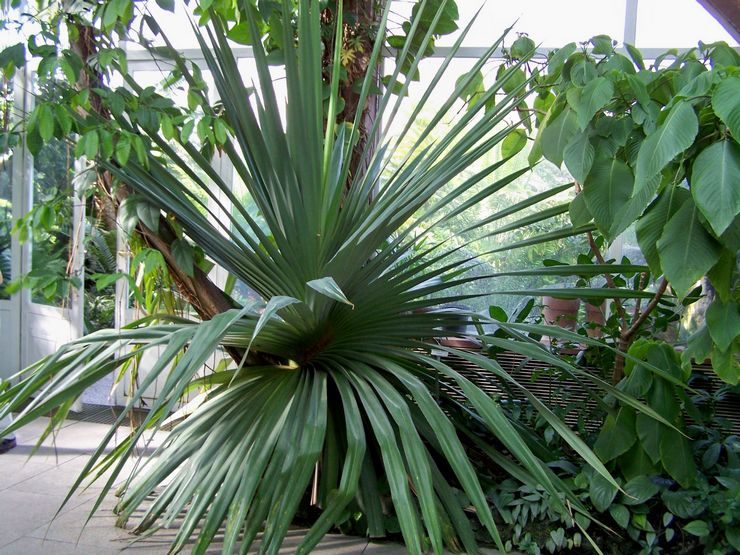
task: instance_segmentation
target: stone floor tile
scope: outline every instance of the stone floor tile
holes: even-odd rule
[[[11,488],[0,492],[0,546],[4,546],[29,533],[43,524],[48,523],[57,512],[61,502],[60,497],[33,493],[15,491]],[[63,510],[69,510],[80,504],[80,500],[71,500],[69,505]]]
[[[41,539],[27,537],[23,537],[10,544],[0,549],[0,555],[118,555],[121,549],[115,548],[107,549],[96,546],[81,545],[72,543],[61,542],[49,540],[45,541]]]

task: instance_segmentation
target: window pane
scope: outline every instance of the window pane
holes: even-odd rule
[[[737,42],[733,40],[729,33],[695,0],[640,0],[638,4],[638,11],[636,45],[642,48],[696,47],[700,40],[707,43],[718,41],[725,41],[732,45],[737,47]]]
[[[428,233],[423,225],[413,231],[427,235],[425,247],[453,236],[447,244],[450,248],[461,245],[468,240],[496,230],[524,216],[569,201],[572,189],[520,213],[500,219],[476,231],[461,234],[466,228],[534,195],[572,181],[568,173],[544,161],[511,184],[483,200],[460,216],[453,218]],[[488,254],[484,254],[508,244],[526,239],[570,225],[567,213],[523,229],[517,229],[483,238],[465,246],[456,256],[463,258],[480,256],[468,276],[479,276],[539,266],[544,259],[555,259],[570,263],[575,262],[578,253],[586,250],[583,238],[565,239],[544,244]],[[464,286],[462,293],[484,294],[482,298],[465,301],[474,310],[487,312],[488,306],[494,304],[504,307],[510,314],[521,301],[522,297],[497,294],[496,291],[525,289],[566,284],[566,281],[549,281],[541,278],[516,276],[476,281]],[[408,133],[402,140],[386,173],[388,176],[400,164],[437,111],[453,91],[458,76],[469,70],[475,61],[462,58],[451,63],[437,89],[414,121]],[[398,115],[390,124],[390,137],[397,136],[412,116],[424,91],[443,62],[439,59],[426,59],[420,66],[420,81],[412,84],[409,95]],[[528,146],[513,159],[484,179],[469,191],[440,207],[440,216],[450,212],[461,203],[515,170],[527,167]],[[465,179],[501,160],[500,149],[497,147],[480,159],[463,175],[456,177],[429,202],[439,202]],[[442,138],[448,129],[459,121],[466,108],[461,101],[456,101],[423,145],[428,145]],[[493,60],[484,67],[484,83],[491,84],[501,60]],[[392,74],[392,63],[386,67],[385,74]],[[505,124],[500,124],[489,133],[499,131]],[[511,118],[519,120],[515,114]]]
[[[547,47],[556,47],[574,41],[583,41],[595,35],[606,34],[622,42],[625,13],[625,1],[595,2],[591,0],[561,0],[557,2],[550,0],[522,0],[515,2],[489,1],[484,4],[477,19],[463,43],[464,46],[489,46],[502,34],[507,27],[514,25],[512,32],[526,32],[537,43]],[[478,2],[467,0],[457,0],[459,15],[458,26],[462,28],[470,21],[483,2]],[[391,19],[392,25],[391,29],[398,29],[403,21],[410,15],[413,2],[402,0],[396,0]],[[451,46],[456,38],[455,33],[440,38],[436,44],[440,46]]]

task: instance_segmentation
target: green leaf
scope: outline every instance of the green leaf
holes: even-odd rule
[[[619,213],[629,200],[632,193],[634,182],[631,170],[625,163],[615,158],[597,158],[594,163],[584,183],[583,192],[587,206],[602,234],[610,241],[614,239],[613,230]]]
[[[697,473],[697,469],[694,462],[693,453],[690,442],[683,436],[676,431],[671,429],[665,429],[661,439],[660,447],[662,463],[667,473],[679,483],[684,488],[690,487],[694,483]]]
[[[515,129],[501,142],[501,154],[502,158],[508,158],[518,153],[526,146],[527,140],[527,135],[525,131],[521,129]]]
[[[534,53],[536,46],[535,42],[532,39],[525,35],[520,35],[512,44],[510,50],[510,54],[512,58],[521,60],[530,58]]]
[[[533,103],[533,107],[535,111],[536,121],[538,125],[543,121],[550,108],[553,104],[555,100],[555,96],[552,92],[548,92],[544,97],[540,95],[536,96]]]
[[[593,504],[597,511],[602,512],[608,509],[616,496],[618,491],[616,487],[599,474],[594,474],[590,480],[589,489],[589,496]]]
[[[736,141],[740,141],[740,77],[735,75],[724,79],[717,87],[712,95],[711,104],[715,113],[727,127]]]
[[[740,333],[740,305],[736,302],[729,302],[725,303],[716,298],[706,311],[706,322],[711,337],[714,342],[721,351],[727,351],[735,339]]]
[[[646,454],[650,457],[651,461],[655,464],[659,463],[661,459],[660,448],[660,441],[663,430],[666,429],[661,423],[646,415],[639,413],[636,417],[636,428],[640,443]],[[657,408],[653,406],[657,411]]]
[[[673,186],[662,193],[641,219],[637,221],[635,229],[638,243],[647,263],[654,275],[663,275],[658,249],[658,242],[664,232],[665,226],[682,205],[690,196],[689,192],[683,188]]]
[[[626,452],[630,449],[637,439],[635,432],[635,413],[634,409],[624,407],[618,410],[616,419],[612,414],[608,415],[600,433],[594,445],[594,450],[605,463]]]
[[[639,70],[644,70],[645,68],[642,53],[634,46],[628,43],[623,44],[629,55]]]
[[[44,103],[39,105],[36,110],[36,114],[39,134],[44,142],[48,142],[53,136],[54,130],[54,114],[49,105]]]
[[[740,529],[731,527],[725,528],[725,536],[728,542],[735,550],[740,551]]]
[[[712,367],[715,372],[722,381],[734,386],[740,383],[740,363],[737,359],[733,348],[726,351],[721,351],[714,345],[709,355],[710,356]]]
[[[335,280],[331,277],[325,277],[323,278],[317,279],[307,282],[307,286],[325,296],[350,306],[354,308],[354,304],[349,301]]]
[[[589,211],[583,193],[581,192],[572,200],[569,206],[569,216],[574,227],[581,227],[587,225],[594,218]]]
[[[541,131],[541,147],[543,155],[550,161],[558,167],[562,164],[565,148],[578,131],[577,116],[573,110],[566,108],[551,122]]]
[[[624,505],[638,505],[648,500],[658,493],[659,487],[651,480],[646,476],[638,476],[628,481],[624,486]]]
[[[676,103],[671,109],[663,123],[642,142],[637,158],[635,176],[635,190],[639,191],[648,184],[649,180],[662,171],[664,167],[681,153],[691,146],[698,132],[698,119],[691,104],[683,100]]]
[[[459,17],[458,7],[454,0],[430,0],[424,3],[416,2],[412,9],[412,19],[419,18],[420,26],[425,30],[430,28],[434,22],[435,17],[440,8],[442,8],[441,16],[438,20],[433,30],[433,34],[440,35],[450,34],[457,30],[458,26],[456,22]],[[423,5],[423,10],[419,15],[419,11]]]
[[[695,202],[717,236],[721,235],[732,223],[734,219],[740,212],[740,147],[735,141],[727,139],[712,144],[700,152],[693,164],[691,179],[691,192]]]
[[[631,447],[629,451],[619,457],[617,463],[623,475],[627,479],[632,479],[636,477],[648,475],[654,475],[661,472],[661,468],[653,463],[643,448],[639,441]]]
[[[698,217],[698,208],[689,197],[667,223],[660,239],[657,244],[661,266],[665,276],[680,299],[684,298],[689,292],[697,281],[711,269],[720,257],[721,249],[717,243],[703,227]]]
[[[668,490],[663,492],[661,496],[667,508],[674,514],[680,518],[687,519],[697,516],[703,512],[705,507],[700,500],[694,499],[691,493],[687,491],[670,491]]]
[[[188,241],[184,239],[176,239],[171,245],[172,254],[178,267],[184,271],[188,276],[193,277],[194,275],[194,252],[192,247]]]
[[[88,160],[93,160],[97,156],[99,149],[99,136],[97,131],[93,129],[89,131],[84,134],[84,145],[85,143],[84,153]]]
[[[118,139],[115,146],[115,157],[118,163],[122,166],[126,166],[127,162],[128,162],[131,150],[131,144],[130,140],[128,136],[124,134],[121,134]]]
[[[139,220],[156,234],[159,228],[160,210],[159,208],[140,198],[138,198],[136,202],[136,212]]]
[[[598,77],[585,85],[581,92],[578,106],[575,108],[578,116],[578,123],[581,129],[585,129],[595,114],[605,107],[611,100],[614,93],[614,88],[611,81],[603,77]]]
[[[461,90],[459,95],[460,99],[467,103],[468,103],[471,108],[477,101],[479,97],[485,93],[483,75],[481,71],[477,71],[471,74],[464,74],[459,77],[455,84],[455,88],[460,87],[463,83],[468,82]]]
[[[25,63],[26,49],[24,43],[18,43],[7,47],[0,51],[0,67],[6,79],[10,79],[13,75],[16,69],[22,67]]]
[[[167,11],[174,13],[175,9],[175,5],[174,0],[156,0],[157,5],[164,10]]]
[[[608,507],[609,513],[616,523],[622,528],[626,528],[629,523],[630,516],[630,512],[628,508],[623,505],[619,504],[614,504]]]
[[[581,132],[576,134],[566,146],[563,155],[564,162],[568,170],[577,182],[584,183],[593,163],[595,150],[589,139],[588,132]]]
[[[701,520],[695,520],[688,523],[683,526],[683,531],[689,534],[699,537],[705,537],[710,534],[710,530],[708,525],[705,521]]]
[[[598,35],[589,39],[589,41],[593,46],[593,53],[599,55],[608,55],[612,53],[617,42],[606,35]]]

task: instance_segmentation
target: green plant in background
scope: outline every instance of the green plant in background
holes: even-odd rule
[[[690,353],[699,360],[709,357],[717,374],[729,384],[739,383],[740,371],[737,361],[740,314],[738,306],[736,257],[740,243],[740,195],[737,184],[740,180],[740,79],[738,54],[724,43],[704,44],[683,53],[667,52],[648,66],[638,50],[627,44],[628,57],[617,52],[610,37],[596,36],[578,48],[574,42],[553,53],[536,84],[538,97],[535,103],[538,131],[529,160],[534,163],[542,156],[559,166],[564,163],[582,189],[570,205],[570,215],[574,225],[594,224],[607,241],[611,241],[636,222],[637,239],[653,275],[662,277],[655,294],[659,298],[669,284],[681,301],[689,295],[700,278],[708,276],[717,295],[707,313],[706,325],[691,340]],[[627,327],[622,333],[622,346],[625,351],[636,337]]]

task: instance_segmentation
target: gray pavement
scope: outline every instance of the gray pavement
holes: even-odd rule
[[[174,529],[162,530],[150,537],[132,543],[137,537],[127,530],[115,527],[115,518],[112,512],[114,502],[111,494],[85,525],[100,489],[94,484],[83,492],[76,495],[60,510],[64,497],[86,462],[88,454],[98,445],[108,427],[102,424],[68,421],[52,441],[48,439],[34,456],[28,457],[47,423],[46,419],[40,419],[17,432],[18,448],[0,456],[0,555],[106,555],[124,552],[133,555],[166,554],[168,545],[175,533]],[[320,555],[403,555],[407,550],[401,545],[371,543],[367,539],[328,534],[313,552]],[[302,529],[291,530],[280,553],[293,553],[303,534]],[[220,553],[220,545],[214,544],[208,553]],[[153,444],[159,443],[161,436],[153,439]]]

